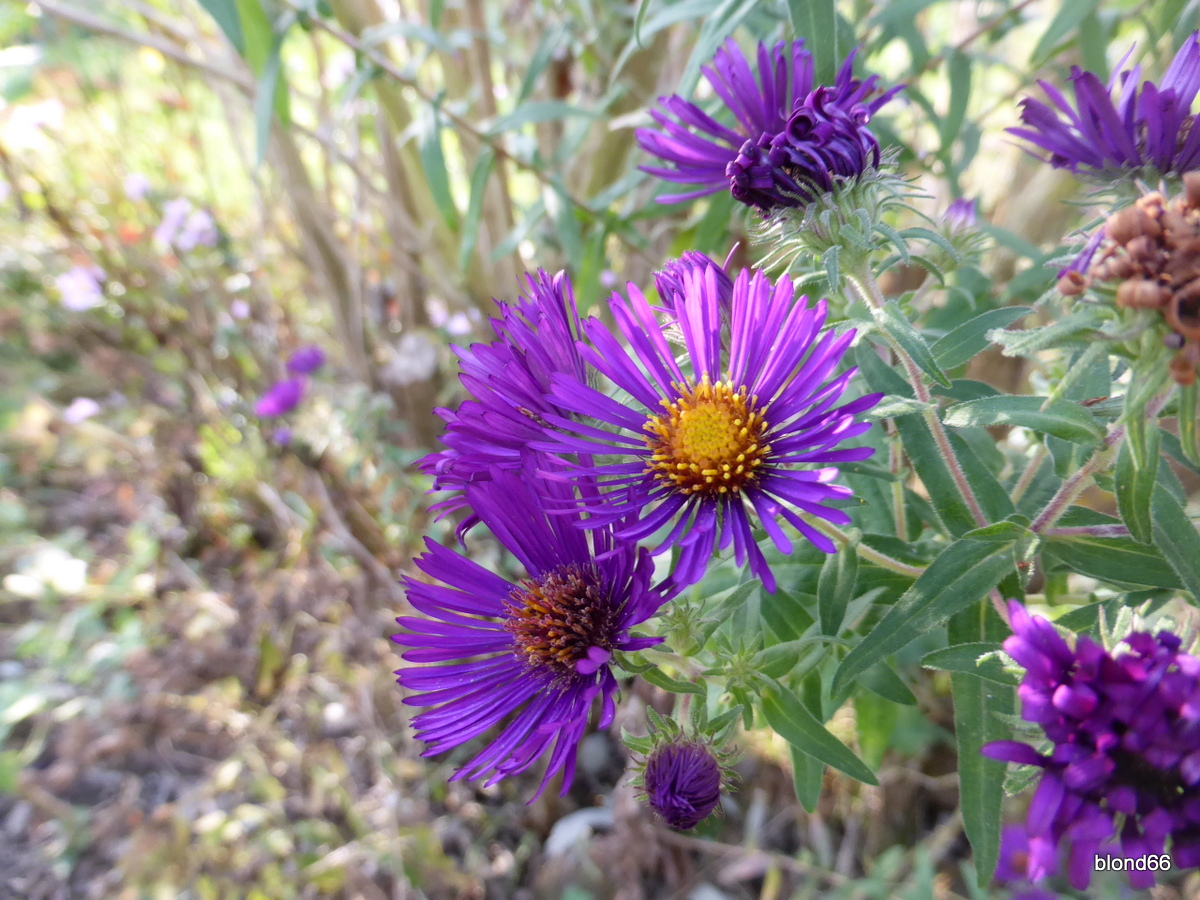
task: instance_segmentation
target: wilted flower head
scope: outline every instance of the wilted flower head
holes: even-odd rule
[[[1175,382],[1185,385],[1195,383],[1200,362],[1200,171],[1183,176],[1184,191],[1170,202],[1158,192],[1146,193],[1133,204],[1117,210],[1093,236],[1083,253],[1060,275],[1059,290],[1068,295],[1081,293],[1088,285],[1112,287],[1115,305],[1127,309],[1160,311],[1170,345],[1178,350],[1169,367]]]
[[[1038,724],[1054,747],[1047,756],[1026,744],[1009,740],[991,742],[982,751],[991,758],[1039,767],[1043,770],[1028,813],[1029,877],[1038,882],[1054,870],[1060,848],[1067,851],[1070,883],[1081,891],[1088,886],[1097,850],[1119,838],[1122,855],[1129,859],[1163,852],[1168,840],[1174,866],[1186,869],[1200,864],[1200,659],[1181,651],[1180,637],[1169,632],[1133,631],[1110,653],[1083,634],[1072,649],[1048,620],[1030,615],[1019,602],[1008,605],[1014,633],[1002,647],[1026,671],[1018,691],[1024,720]],[[1150,887],[1154,880],[1153,872],[1133,872],[1130,876],[1134,887]]]
[[[322,367],[326,359],[324,351],[318,346],[310,345],[294,351],[286,362],[286,369],[293,374],[311,374]]]
[[[678,95],[660,98],[661,109],[650,112],[662,130],[638,129],[636,138],[643,149],[671,164],[673,168],[642,167],[644,171],[675,183],[699,185],[697,190],[661,197],[659,202],[676,202],[728,189],[737,200],[763,210],[805,206],[816,194],[831,190],[839,179],[852,179],[880,163],[880,145],[868,126],[871,116],[901,88],[895,87],[871,100],[878,82],[875,75],[860,83],[852,74],[854,53],[845,61],[832,86],[814,86],[813,60],[802,40],[757,46],[758,81],[736,43],[730,38],[703,71],[714,90],[736,118],[738,128],[729,128]]]
[[[879,401],[879,393],[834,406],[855,370],[834,374],[855,333],[822,332],[827,305],[796,298],[787,276],[773,286],[762,272],[741,271],[733,286],[730,349],[721,348],[720,282],[713,266],[690,270],[672,304],[688,353],[681,369],[647,300],[632,284],[628,302],[615,293],[609,307],[630,349],[624,349],[600,321],[592,318],[583,325],[592,347],[580,346],[582,356],[630,397],[622,403],[572,378],[553,376],[552,401],[576,417],[545,412],[545,436],[533,448],[579,457],[571,471],[578,477],[597,477],[608,490],[585,495],[592,527],[614,525],[624,540],[643,540],[674,524],[654,553],[678,547],[681,552],[672,577],[675,587],[691,584],[702,578],[715,547],[734,547],[737,565],[746,563],[771,591],[776,584],[752,531],[756,519],[782,553],[790,552],[793,543],[780,524],[785,521],[824,552],[834,552],[834,544],[800,513],[845,525],[851,520],[845,512],[822,504],[851,494],[849,489],[831,483],[838,473],[834,463],[868,458],[871,448],[838,446],[870,427],[854,417]],[[582,423],[585,417],[614,428],[613,433]]]
[[[289,413],[297,407],[303,398],[306,390],[306,379],[301,376],[297,376],[280,381],[271,386],[255,406],[255,414],[261,417],[275,417]]]
[[[1173,60],[1159,86],[1148,80],[1138,89],[1141,67],[1115,72],[1106,88],[1096,75],[1073,66],[1071,77],[1075,98],[1075,107],[1049,82],[1039,82],[1050,101],[1050,105],[1028,97],[1022,101],[1021,118],[1025,127],[1009,128],[1010,133],[1022,137],[1049,155],[1043,158],[1053,166],[1105,181],[1149,168],[1157,175],[1179,175],[1200,166],[1200,130],[1193,127],[1192,105],[1200,85],[1200,34],[1192,33]]]
[[[446,448],[422,459],[417,466],[434,477],[434,490],[461,492],[467,484],[487,476],[493,466],[515,470],[523,467],[523,453],[532,440],[540,438],[545,415],[568,412],[549,395],[552,374],[559,373],[579,382],[587,382],[586,368],[574,344],[580,329],[571,283],[564,271],[552,276],[540,270],[527,278],[528,292],[512,305],[497,300],[502,314],[490,321],[497,341],[454,349],[460,360],[460,381],[471,397],[454,410],[436,409],[447,425],[443,438]],[[434,506],[444,514],[466,505],[460,494]],[[472,517],[462,524],[465,530],[475,521]]]
[[[82,311],[93,308],[103,303],[104,299],[101,282],[105,277],[104,271],[96,266],[75,266],[55,279],[55,285],[60,293],[62,305],[71,311]]]
[[[453,778],[488,778],[487,785],[524,771],[545,755],[549,762],[538,795],[556,773],[563,772],[562,793],[566,794],[573,777],[577,749],[597,697],[601,702],[600,728],[607,727],[613,717],[617,682],[609,664],[615,651],[635,651],[658,643],[663,639],[634,636],[629,629],[649,619],[662,604],[662,595],[650,585],[654,567],[646,550],[615,540],[609,529],[582,530],[577,515],[556,515],[547,511],[570,503],[570,485],[544,480],[529,465],[519,470],[492,469],[487,478],[466,485],[466,500],[479,518],[524,567],[528,576],[519,583],[508,581],[427,538],[428,551],[414,563],[433,583],[404,578],[409,603],[426,618],[406,616],[396,620],[407,630],[392,639],[409,648],[402,656],[407,662],[432,664],[398,669],[399,684],[417,693],[404,699],[405,704],[434,708],[412,718],[418,738],[429,745],[422,756],[435,755],[473,740],[508,719],[500,733],[454,774]]]
[[[647,804],[672,827],[683,830],[692,829],[711,814],[719,805],[722,785],[722,769],[714,752],[705,743],[679,740],[658,747],[646,758],[643,776],[643,784]]]

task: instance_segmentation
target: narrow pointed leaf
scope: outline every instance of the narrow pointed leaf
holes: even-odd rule
[[[874,774],[854,753],[824,727],[792,692],[779,684],[771,684],[762,690],[762,709],[767,722],[773,730],[791,744],[824,763],[862,782],[873,785],[879,784]]]
[[[990,310],[979,315],[958,326],[934,343],[931,348],[938,363],[944,369],[952,369],[967,362],[992,343],[988,335],[990,331],[1003,328],[1031,313],[1030,307],[1016,306]]]
[[[950,387],[951,382],[937,362],[935,356],[923,337],[906,317],[894,301],[888,301],[883,308],[874,311],[875,318],[879,325],[888,332],[904,350],[929,377],[946,387]]]
[[[1161,483],[1155,487],[1152,503],[1154,540],[1168,562],[1178,575],[1186,590],[1190,592],[1195,600],[1200,601],[1200,537],[1195,524],[1177,500]]]
[[[1146,464],[1139,467],[1136,463],[1132,447],[1128,442],[1123,443],[1119,451],[1114,478],[1116,499],[1121,518],[1135,539],[1146,544],[1153,542],[1154,534],[1151,506],[1158,474],[1159,460],[1160,430],[1155,423],[1146,430]]]

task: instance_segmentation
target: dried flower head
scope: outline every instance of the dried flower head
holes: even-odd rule
[[[1060,279],[1059,290],[1066,295],[1080,294],[1089,284],[1115,286],[1115,304],[1121,308],[1159,311],[1169,330],[1167,344],[1178,348],[1170,367],[1173,378],[1180,384],[1193,384],[1196,379],[1196,366],[1200,359],[1200,171],[1183,175],[1184,190],[1170,201],[1158,192],[1144,194],[1133,204],[1113,212],[1096,238],[1097,248],[1083,268],[1069,268]]]

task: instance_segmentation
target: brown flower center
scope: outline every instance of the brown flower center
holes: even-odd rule
[[[662,482],[684,493],[734,494],[756,480],[771,446],[762,440],[767,427],[764,417],[766,407],[759,408],[756,397],[747,398],[746,388],[736,389],[726,382],[710,383],[707,377],[697,386],[673,385],[680,394],[675,401],[663,400],[664,414],[650,416],[643,427],[648,433],[645,439],[653,454],[647,468]]]
[[[607,653],[613,648],[619,613],[604,592],[598,570],[594,565],[582,566],[572,564],[564,566],[538,579],[527,580],[513,590],[504,604],[508,614],[504,624],[513,638],[516,651],[530,666],[551,669],[562,679],[576,674],[576,663],[587,658],[592,647]]]

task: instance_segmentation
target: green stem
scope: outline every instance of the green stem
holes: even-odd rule
[[[882,335],[901,363],[917,400],[930,405],[925,410],[923,415],[945,464],[978,527],[983,527],[989,524],[950,443],[949,438],[937,413],[932,396],[919,368],[910,356],[885,330]],[[876,309],[882,309],[886,300],[867,263],[847,273],[847,280],[855,287],[866,303]]]
[[[925,572],[925,568],[906,564],[872,548],[860,541],[854,548],[860,557],[878,566],[916,579]],[[849,546],[852,542],[850,536],[831,523],[805,513],[800,513],[801,517],[810,525],[835,541],[843,547]]]
[[[1016,505],[1028,489],[1045,459],[1048,454],[1048,447],[1043,443],[1038,445],[1028,462],[1018,481],[1014,486],[1011,496],[1012,504]]]

